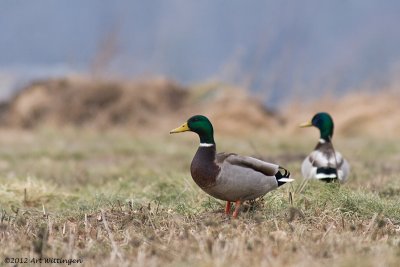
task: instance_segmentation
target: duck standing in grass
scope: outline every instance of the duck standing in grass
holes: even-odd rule
[[[290,178],[290,173],[285,169],[278,165],[265,162],[255,158],[242,156],[232,153],[216,153],[216,146],[213,134],[213,127],[210,121],[205,116],[197,115],[192,117],[185,123],[181,126],[170,131],[171,134],[189,131],[197,133],[200,138],[200,144],[191,164],[191,173],[192,177],[198,186],[205,192],[214,197],[221,200],[227,201],[225,211],[226,214],[230,214],[231,202],[235,202],[235,209],[233,213],[235,219],[238,215],[240,206],[243,201],[256,199],[286,183],[294,180]]]
[[[306,157],[302,164],[302,168],[301,169],[303,177],[307,179],[315,179],[325,181],[327,182],[338,181],[342,183],[346,181],[349,175],[350,167],[348,163],[339,152],[335,150],[332,144],[332,139],[334,128],[334,124],[331,117],[328,113],[322,112],[315,114],[311,121],[301,124],[300,127],[308,127],[312,126],[317,127],[320,131],[320,139],[314,150]]]

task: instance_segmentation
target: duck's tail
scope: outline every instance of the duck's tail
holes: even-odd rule
[[[336,168],[326,167],[320,167],[316,169],[316,179],[330,183],[338,180],[338,172]]]
[[[280,166],[279,167],[278,171],[275,175],[278,185],[278,187],[288,182],[291,182],[295,180],[289,177],[291,176],[291,175],[289,171],[286,169]]]

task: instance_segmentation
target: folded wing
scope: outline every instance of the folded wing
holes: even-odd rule
[[[230,153],[220,153],[218,154],[217,155],[217,163],[221,164],[225,161],[229,162],[230,164],[247,168],[250,168],[265,175],[269,176],[273,176],[279,171],[280,167],[279,165],[274,164],[266,162],[263,161],[252,157],[245,156],[241,156],[236,154]]]

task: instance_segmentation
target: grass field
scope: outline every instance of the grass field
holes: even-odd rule
[[[396,140],[337,138],[335,145],[348,159],[352,166],[350,181],[344,186],[310,182],[301,189],[300,164],[303,158],[315,145],[315,136],[275,137],[271,138],[258,134],[245,138],[215,136],[219,150],[259,156],[280,164],[291,170],[296,182],[285,186],[244,207],[238,219],[227,218],[223,213],[224,204],[208,196],[197,187],[190,176],[189,166],[199,141],[193,134],[171,135],[160,133],[139,135],[127,130],[102,131],[69,129],[61,130],[43,129],[29,132],[1,130],[0,137],[0,259],[3,265],[6,258],[47,258],[82,259],[83,263],[76,263],[71,266],[308,266],[400,266],[400,143]]]

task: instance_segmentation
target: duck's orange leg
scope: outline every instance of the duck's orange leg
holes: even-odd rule
[[[231,202],[229,201],[226,202],[225,210],[225,214],[228,215],[230,214],[231,204]]]
[[[241,204],[241,201],[239,200],[238,199],[235,203],[235,209],[233,213],[233,218],[237,218]]]

